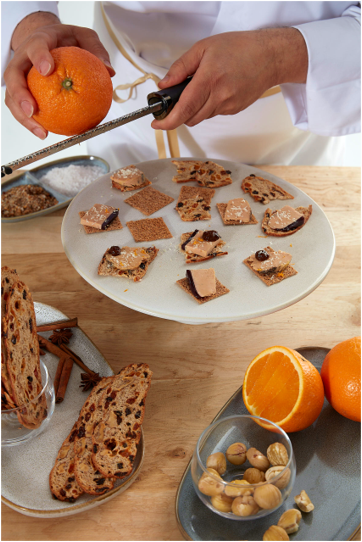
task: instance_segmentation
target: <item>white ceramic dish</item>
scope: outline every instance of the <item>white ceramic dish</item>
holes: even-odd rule
[[[49,474],[53,466],[60,447],[70,431],[88,394],[79,389],[81,368],[74,364],[64,401],[56,406],[51,422],[44,432],[25,444],[16,446],[16,450],[9,448],[2,448],[2,467],[1,486],[2,502],[16,511],[28,516],[47,518],[60,518],[88,510],[108,501],[125,490],[136,480],[142,464],[144,455],[143,432],[140,440],[132,474],[123,480],[118,480],[112,490],[100,496],[81,495],[75,503],[63,502],[52,498],[49,487]],[[72,328],[73,336],[69,345],[75,353],[84,359],[89,367],[103,376],[110,376],[114,372],[92,342],[80,328]],[[64,314],[50,306],[39,303],[35,303],[37,326],[68,318]],[[42,359],[53,379],[55,374],[58,358],[47,352]],[[41,333],[46,338],[51,332]]]
[[[174,202],[155,213],[148,218],[162,217],[173,235],[172,239],[136,244],[126,225],[127,221],[147,218],[140,212],[123,202],[135,192],[122,192],[111,187],[110,174],[103,176],[84,189],[74,198],[65,215],[62,226],[62,242],[67,256],[78,273],[92,286],[115,301],[135,310],[158,317],[190,324],[199,324],[231,321],[254,318],[280,310],[297,302],[309,294],[323,281],[331,267],[335,252],[335,239],[330,223],[321,208],[306,194],[286,181],[247,165],[219,160],[213,160],[232,171],[233,184],[215,189],[211,211],[212,217],[211,221],[183,222],[174,208],[181,186],[171,181],[176,169],[169,159],[144,162],[137,165],[151,182],[153,187],[175,198]],[[192,265],[198,268],[214,268],[217,277],[231,292],[201,306],[177,285],[176,281],[184,277],[187,268],[184,257],[178,250],[181,233],[208,228],[215,229],[226,242],[227,256]],[[241,190],[241,180],[252,173],[275,182],[294,196],[294,200],[274,200],[268,206],[274,211],[288,203],[294,207],[313,205],[313,213],[307,224],[293,235],[282,238],[264,236],[260,224],[266,208],[263,204],[256,202]],[[123,278],[98,276],[97,269],[105,250],[113,245],[126,246],[156,246],[160,251],[141,282],[135,283]],[[269,288],[242,263],[245,258],[268,245],[275,250],[283,250],[292,254],[294,267],[299,273]],[[87,235],[80,224],[78,212],[89,209],[96,203],[103,203],[121,208],[119,216],[123,226],[123,230]],[[253,212],[259,223],[255,225],[233,226],[224,226],[215,204],[225,202],[236,197],[243,197],[249,201]]]

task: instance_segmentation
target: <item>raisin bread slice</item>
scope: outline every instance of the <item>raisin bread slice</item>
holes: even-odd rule
[[[26,427],[31,429],[38,428],[47,415],[47,404],[44,394],[40,395],[42,390],[42,386],[39,355],[39,346],[36,328],[36,321],[32,296],[27,286],[19,280],[13,286],[9,294],[4,322],[4,341],[6,361],[14,400],[18,407],[23,407],[18,415],[19,421]]]
[[[63,443],[56,458],[55,464],[49,475],[49,482],[52,495],[57,499],[64,501],[73,502],[84,492],[77,482],[74,473],[75,455],[74,446],[74,442],[78,429],[78,420],[74,425],[70,433]]]
[[[109,387],[102,399],[103,403],[103,415],[101,420],[95,428],[92,437],[94,446],[92,459],[94,464],[103,475],[124,478],[132,472],[134,460],[137,452],[137,448],[141,435],[141,426],[143,421],[145,409],[145,401],[151,382],[152,372],[147,364],[134,364],[125,368]],[[128,383],[124,384],[127,378]]]
[[[259,201],[264,204],[268,204],[271,200],[280,199],[278,200],[294,199],[294,197],[279,186],[272,182],[261,177],[256,176],[253,174],[251,174],[242,181],[241,187],[244,192],[248,193],[252,196],[255,201]]]
[[[300,206],[295,208],[304,218],[304,222],[296,227],[291,227],[288,231],[284,231],[272,229],[269,225],[269,221],[271,217],[276,211],[273,212],[272,209],[268,208],[266,209],[261,225],[264,233],[269,236],[282,237],[291,235],[302,229],[309,219],[312,213],[312,204],[307,207]]]
[[[204,163],[200,161],[186,160],[185,161],[179,160],[172,160],[172,163],[176,166],[177,170],[177,174],[172,179],[173,182],[178,183],[182,183],[192,181],[196,181],[198,177],[198,172],[201,168]]]
[[[102,418],[102,411],[99,407],[100,401],[105,389],[111,384],[115,377],[105,377],[94,387],[88,398],[82,408],[78,419],[77,430],[75,437],[74,450],[75,450],[74,473],[77,483],[87,494],[100,495],[113,488],[114,484],[114,478],[105,478],[94,466],[92,460],[92,450],[93,446],[92,439],[92,434],[94,426]]]
[[[207,161],[202,164],[201,168],[197,171],[196,178],[197,182],[199,186],[215,188],[225,186],[231,184],[233,182],[230,176],[232,171],[228,170],[225,170],[223,166],[210,161]]]
[[[7,408],[15,408],[16,406],[14,398],[12,395],[12,391],[9,374],[7,369],[5,348],[3,339],[4,327],[3,321],[6,317],[6,308],[7,302],[11,289],[16,282],[20,280],[16,270],[10,268],[4,265],[1,270],[1,370],[2,392],[2,401]]]

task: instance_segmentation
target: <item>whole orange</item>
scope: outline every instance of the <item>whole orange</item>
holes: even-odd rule
[[[248,411],[253,415],[259,416],[273,422],[288,433],[299,431],[308,427],[316,420],[322,410],[324,399],[324,393],[322,380],[315,366],[294,350],[283,346],[272,346],[263,351],[253,359],[246,370],[243,386],[243,400]],[[257,423],[270,430],[270,426],[261,421]]]
[[[52,74],[48,76],[42,76],[33,66],[29,72],[27,78],[28,86],[38,105],[38,111],[32,117],[47,130],[56,134],[69,136],[80,134],[94,127],[102,121],[111,106],[113,89],[110,76],[104,64],[95,56],[86,50],[75,47],[61,47],[51,51],[55,64],[55,68]]]
[[[326,398],[334,409],[343,416],[354,421],[361,421],[361,337],[354,337],[338,344],[330,350],[324,360],[321,371],[321,376],[323,381]]]

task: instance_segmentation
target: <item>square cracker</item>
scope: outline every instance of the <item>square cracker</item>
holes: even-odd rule
[[[182,289],[190,295],[200,304],[202,304],[221,296],[230,292],[230,290],[221,284],[216,277],[216,293],[212,295],[199,299],[194,296],[190,288],[188,278],[184,278],[177,281],[176,282]]]
[[[198,196],[202,197],[209,206],[215,193],[214,189],[200,187],[188,186],[183,185],[181,188],[178,200],[178,202],[188,199],[194,198]]]
[[[175,200],[171,197],[149,186],[128,198],[123,201],[127,203],[147,216],[151,215],[169,204]]]
[[[237,221],[225,221],[225,214],[227,206],[227,203],[217,203],[216,205],[217,207],[223,222],[226,225],[242,225],[257,224],[258,222],[254,215],[252,214],[250,222],[246,223],[241,222]]]
[[[130,221],[126,223],[126,224],[130,230],[133,237],[136,242],[151,241],[155,240],[172,238],[173,237],[162,218],[158,218],[148,219],[143,219],[136,221]]]
[[[249,262],[249,256],[243,262],[252,272],[268,286],[281,282],[286,279],[299,273],[290,265],[285,269],[281,272],[270,275],[264,275],[254,270]],[[267,247],[269,250],[274,252],[271,247]]]
[[[120,220],[118,216],[117,216],[110,224],[105,230],[99,229],[92,227],[84,225],[83,226],[86,234],[90,234],[94,233],[105,232],[124,229],[123,228],[123,227]],[[80,217],[81,218],[85,215],[87,211],[81,211],[78,213]]]

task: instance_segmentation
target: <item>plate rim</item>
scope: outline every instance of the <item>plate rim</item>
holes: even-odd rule
[[[336,250],[336,240],[334,231],[330,222],[323,209],[309,196],[305,192],[288,181],[268,172],[259,169],[255,166],[251,166],[241,163],[234,163],[239,166],[245,166],[249,167],[253,170],[260,171],[274,178],[291,185],[310,200],[323,214],[326,221],[329,226],[333,245],[329,261],[320,277],[312,284],[307,294],[303,293],[280,305],[275,309],[251,314],[242,317],[226,316],[208,316],[206,322],[204,317],[190,316],[185,315],[177,319],[175,316],[165,312],[162,313],[156,310],[141,308],[134,303],[124,300],[121,303],[117,297],[96,283],[86,274],[80,271],[67,249],[65,242],[65,224],[68,213],[74,203],[75,197],[73,199],[64,215],[61,228],[61,239],[64,251],[69,261],[80,276],[94,288],[117,303],[144,314],[185,324],[195,324],[216,323],[229,322],[256,318],[277,312],[295,304],[309,295],[323,282],[330,271],[334,261]],[[139,162],[138,165],[147,163],[164,162],[170,163],[173,159],[171,158],[157,159]],[[198,158],[192,157],[181,157],[176,160],[198,160]],[[210,158],[205,159],[212,161],[218,160],[222,162],[232,162],[227,160]],[[98,179],[100,179],[114,172],[109,172]]]
[[[47,518],[56,518],[75,514],[83,511],[92,509],[98,505],[102,504],[128,488],[136,479],[140,471],[143,464],[145,453],[145,448],[143,427],[141,425],[141,438],[136,452],[141,454],[140,460],[138,466],[131,474],[124,483],[101,495],[96,496],[90,501],[74,504],[68,502],[69,506],[55,510],[40,510],[24,507],[16,504],[5,497],[1,494],[1,501],[10,508],[22,514],[30,517]],[[113,368],[111,366],[98,349],[94,343],[78,324],[78,328],[92,344],[99,354],[102,359],[113,372]],[[56,310],[63,315],[65,320],[69,318],[61,311],[50,305],[38,302],[34,302],[34,307],[47,308]]]

